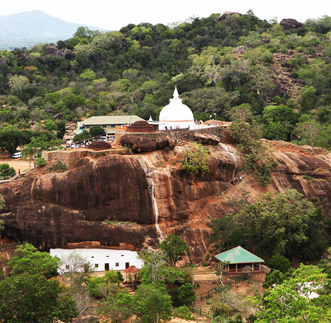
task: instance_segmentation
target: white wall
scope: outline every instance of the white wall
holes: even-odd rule
[[[135,251],[124,250],[104,249],[92,248],[94,249],[62,249],[58,248],[54,249],[50,249],[50,256],[58,256],[60,259],[64,257],[68,257],[71,253],[75,251],[89,262],[95,267],[95,271],[105,271],[105,264],[109,264],[109,270],[124,270],[128,267],[133,265],[140,269],[143,265],[143,261],[138,257],[138,253]],[[66,272],[66,264],[63,264],[60,268]]]

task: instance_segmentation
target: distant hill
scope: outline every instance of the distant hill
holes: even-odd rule
[[[59,40],[65,40],[72,37],[72,36],[76,31],[78,27],[86,25],[67,22],[58,18],[49,15],[39,10],[35,10],[33,11],[4,16],[0,16],[0,49],[13,49],[16,47],[30,47],[37,43],[44,42],[48,43],[51,42],[55,42]],[[106,31],[103,29],[90,26],[85,26],[92,30]]]

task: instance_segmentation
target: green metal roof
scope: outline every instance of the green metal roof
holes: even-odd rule
[[[135,115],[127,115],[125,116],[93,116],[89,118],[82,122],[83,127],[84,126],[101,125],[107,125],[105,126],[114,125],[125,125],[123,124],[133,123],[137,121],[141,121],[145,120]]]
[[[260,263],[265,261],[243,248],[239,246],[214,256],[219,260],[224,262],[228,262],[231,264],[252,263]]]

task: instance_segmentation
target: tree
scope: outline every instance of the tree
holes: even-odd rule
[[[129,292],[121,290],[114,294],[110,294],[107,300],[103,305],[101,309],[102,313],[111,319],[111,322],[118,323],[124,322],[130,318],[133,314],[134,300],[132,296],[127,293]]]
[[[309,143],[311,147],[312,151],[314,151],[314,144],[317,139],[322,133],[322,127],[317,121],[313,120],[309,120],[298,124],[297,128],[295,130],[298,136],[303,143]]]
[[[11,154],[15,153],[15,152],[17,148],[22,142],[22,135],[20,131],[17,127],[13,126],[7,125],[0,130],[0,146],[2,150],[2,151],[6,150]]]
[[[191,305],[196,299],[196,294],[191,283],[185,283],[179,288],[178,293],[178,298],[180,302],[180,306],[187,305]]]
[[[22,323],[39,322],[51,323],[55,320],[60,320],[64,322],[72,322],[72,319],[77,316],[77,312],[75,308],[75,302],[69,298],[63,297],[61,288],[58,280],[47,280],[44,276],[37,274],[21,274],[4,278],[0,283],[0,314],[1,322],[6,323],[14,323],[18,322]]]
[[[27,77],[20,75],[13,75],[15,76],[11,76],[9,80],[9,85],[13,93],[18,92],[22,92],[24,88],[26,88],[29,84],[29,80]]]
[[[63,280],[64,284],[68,287],[67,292],[68,296],[76,301],[76,306],[79,314],[81,314],[88,310],[90,303],[90,296],[88,288],[88,282],[94,270],[93,266],[83,257],[74,251],[66,257],[61,258],[61,262],[66,265],[67,269],[67,273],[63,276]]]
[[[83,130],[82,132],[78,134],[73,138],[74,142],[81,142],[88,139],[92,139],[92,136],[88,130]]]
[[[60,260],[58,257],[52,257],[49,253],[43,252],[38,251],[34,246],[28,243],[24,243],[18,247],[15,251],[14,255],[7,265],[10,269],[10,274],[13,275],[24,274],[28,273],[32,275],[36,273],[39,275],[45,276],[46,278],[50,278],[56,276],[59,268]]]
[[[188,246],[185,241],[180,238],[180,237],[173,234],[169,234],[167,238],[159,245],[160,249],[164,251],[167,257],[174,267],[176,266],[177,261],[183,260],[183,256],[188,256],[190,255],[190,251]]]
[[[317,213],[313,204],[297,191],[288,189],[276,195],[269,193],[262,195],[257,202],[250,205],[245,205],[235,218],[242,226],[242,234],[250,251],[265,252],[271,256],[277,254],[286,255],[289,257],[300,254],[300,246],[308,240],[307,232],[310,219],[317,221]]]
[[[182,169],[186,172],[192,175],[200,173],[203,174],[209,171],[208,158],[209,160],[209,152],[207,148],[200,144],[196,143],[191,143],[188,148],[184,151],[182,157],[184,158],[181,162]]]
[[[58,149],[58,147],[62,144],[62,140],[58,139],[53,139],[49,140],[46,136],[47,135],[42,135],[40,136],[34,137],[32,138],[30,143],[25,146],[22,150],[22,156],[26,157],[30,156],[29,157],[33,159],[40,158],[43,151],[46,151]]]
[[[276,164],[274,159],[263,145],[260,140],[261,135],[260,128],[257,124],[254,118],[249,104],[243,104],[233,108],[229,112],[229,116],[232,118],[233,122],[230,127],[229,132],[230,135],[234,140],[241,153],[241,158],[243,162],[244,170],[249,173],[253,173],[257,179],[261,181],[264,186],[268,186],[272,182],[271,170]]]
[[[176,281],[183,281],[187,273],[176,268],[168,266],[168,258],[163,250],[155,251],[142,250],[139,255],[144,260],[144,265],[140,272],[142,278],[142,282],[148,284],[164,285],[166,283],[173,283]]]
[[[105,129],[101,126],[91,126],[89,130],[91,136],[94,137],[98,136],[105,135]]]
[[[270,268],[274,270],[278,270],[282,272],[282,273],[286,273],[290,268],[290,261],[285,257],[281,255],[277,254],[267,260],[266,265]]]
[[[226,270],[229,264],[229,262],[227,261],[217,261],[216,268],[216,273],[219,275],[220,279],[220,284],[221,282],[222,286],[224,286],[223,279],[223,274]]]
[[[162,320],[168,320],[171,318],[172,310],[171,298],[164,287],[153,285],[141,284],[137,290],[134,296],[135,303],[134,306],[134,312],[140,320],[144,323],[158,323]]]
[[[275,285],[266,290],[261,299],[256,301],[258,308],[256,323],[277,322],[329,322],[331,319],[331,295],[325,292],[326,285],[330,284],[330,280],[325,273],[322,272],[322,269],[315,266],[306,266],[301,264],[300,268],[294,271],[291,278],[285,280],[280,284]]]

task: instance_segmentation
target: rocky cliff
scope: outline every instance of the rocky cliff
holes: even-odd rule
[[[210,230],[207,225],[210,218],[219,217],[231,211],[236,202],[245,192],[249,192],[247,198],[252,202],[266,191],[254,178],[240,173],[240,161],[234,147],[224,144],[209,147],[210,154],[209,163],[210,171],[205,175],[193,179],[184,173],[179,165],[180,155],[186,146],[178,146],[170,151],[163,150],[134,155],[108,155],[97,158],[84,157],[68,170],[60,173],[45,172],[41,174],[36,171],[23,178],[0,186],[0,192],[5,198],[6,208],[1,211],[5,222],[5,234],[21,241],[26,240],[41,248],[62,247],[74,242],[89,241],[100,241],[102,245],[117,246],[124,243],[140,248],[144,246],[155,246],[166,234],[173,233],[179,234],[191,247],[193,261],[199,261],[208,248],[208,241]],[[329,216],[331,216],[331,155],[325,152],[313,155],[309,149],[300,149],[290,144],[274,143],[272,149],[278,164],[273,173],[273,182],[267,190],[281,191],[286,188],[294,188],[303,193],[312,201],[320,201]]]

